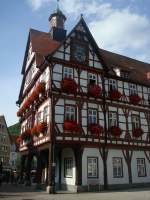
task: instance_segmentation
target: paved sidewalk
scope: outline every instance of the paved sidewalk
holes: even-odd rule
[[[32,191],[32,189],[18,186],[2,185],[4,186],[0,186],[0,199],[9,200],[150,200],[150,188],[140,189],[134,189],[122,191],[112,191],[97,193],[87,193],[73,194],[69,193],[67,194],[61,193],[54,195],[50,195],[43,191]]]

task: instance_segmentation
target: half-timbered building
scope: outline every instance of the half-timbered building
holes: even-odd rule
[[[56,190],[60,190],[87,191],[121,187],[129,187],[150,184],[150,74],[150,64],[139,61],[101,49],[99,48],[85,22],[82,16],[71,32],[67,35],[64,25],[66,18],[59,8],[49,18],[51,29],[48,33],[30,29],[23,63],[22,72],[23,78],[18,101],[19,109],[17,113],[20,119],[21,127],[21,132],[19,140],[21,157],[21,167],[20,182],[23,182],[23,175],[25,171],[25,184],[30,186],[31,164],[34,157],[37,161],[37,185],[46,184],[49,192],[52,193]]]

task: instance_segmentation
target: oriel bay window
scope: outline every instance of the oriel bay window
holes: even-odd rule
[[[87,160],[87,177],[90,178],[98,178],[98,157],[88,157]]]
[[[122,158],[117,157],[113,157],[112,159],[113,165],[113,177],[115,178],[119,178],[123,177],[123,169]]]
[[[146,170],[145,159],[143,158],[138,158],[137,161],[137,169],[138,177],[145,177],[146,175]]]
[[[65,105],[65,120],[72,121],[76,121],[76,109],[75,105]]]
[[[64,177],[67,178],[71,178],[73,175],[73,158],[64,158]]]

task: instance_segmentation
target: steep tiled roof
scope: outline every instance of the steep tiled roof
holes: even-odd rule
[[[101,56],[103,59],[109,70],[115,67],[119,67],[120,69],[129,71],[130,73],[130,79],[140,83],[147,84],[145,85],[150,84],[150,80],[147,79],[147,73],[150,72],[150,64],[139,61],[131,58],[114,53],[101,49],[99,51]],[[37,62],[39,65],[43,60],[43,56],[45,56],[52,53],[55,49],[57,49],[60,44],[60,43],[56,41],[51,38],[50,33],[46,33],[32,29],[30,31],[30,40],[32,44],[33,51],[36,52],[36,56]]]

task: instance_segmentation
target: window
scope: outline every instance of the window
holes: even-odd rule
[[[140,127],[140,119],[139,115],[133,115],[131,116],[132,124],[132,128],[133,130]]]
[[[146,170],[145,159],[143,158],[138,158],[137,161],[137,169],[138,177],[145,177],[146,175]]]
[[[71,178],[73,175],[73,158],[64,158],[64,177],[69,178]]]
[[[46,122],[47,122],[48,112],[48,106],[46,106],[45,108],[44,106],[43,117],[43,121]]]
[[[113,165],[113,177],[115,178],[119,178],[123,177],[123,171],[122,158],[120,158],[114,157],[113,159],[112,157]]]
[[[87,174],[88,178],[98,178],[98,158],[96,157],[88,157],[87,160]]]
[[[129,72],[127,71],[121,71],[121,74],[120,74],[122,78],[127,79],[129,78]]]
[[[96,124],[97,122],[97,110],[91,109],[89,109],[88,112],[88,123],[91,124]]]
[[[129,85],[130,91],[130,95],[135,94],[137,94],[137,89],[135,84],[131,84]]]
[[[95,74],[89,73],[88,76],[88,82],[89,84],[93,84],[93,85],[97,83],[97,79]]]
[[[116,80],[110,79],[109,82],[109,91],[114,90],[118,89],[117,88],[117,84]]]
[[[73,76],[73,68],[65,67],[64,66],[63,77],[66,78],[71,78],[72,80]]]
[[[65,120],[69,120],[73,121],[76,119],[76,115],[75,112],[76,114],[75,110],[76,110],[75,106],[70,105],[66,105],[65,108]]]
[[[118,125],[118,121],[117,112],[109,112],[109,120],[108,121],[109,127],[116,126]]]
[[[37,123],[41,122],[41,112],[40,112],[38,113],[37,114]]]

